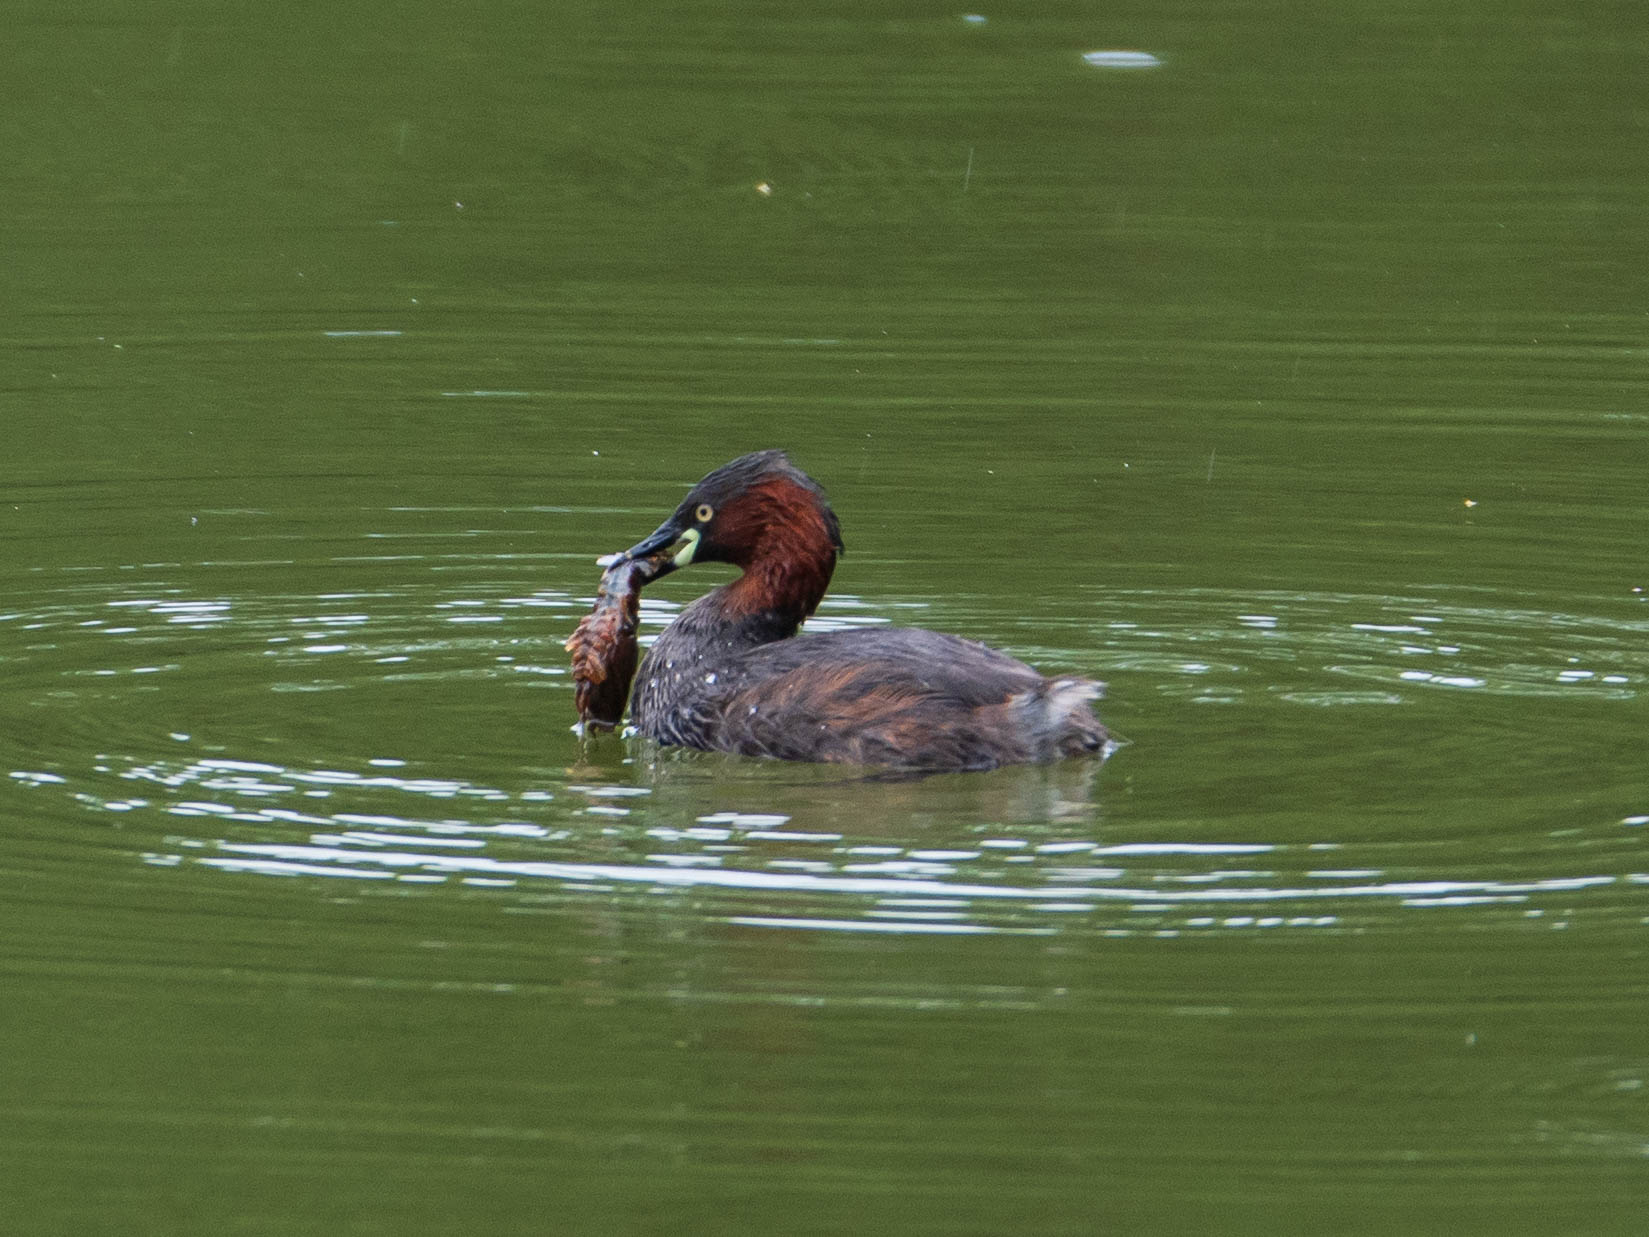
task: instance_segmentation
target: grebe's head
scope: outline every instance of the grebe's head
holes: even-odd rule
[[[667,549],[674,550],[665,572],[697,562],[728,562],[747,569],[758,562],[781,568],[787,559],[816,571],[822,568],[826,581],[843,546],[838,523],[821,487],[792,464],[781,449],[747,454],[711,472],[693,487],[674,513],[649,536],[615,558],[615,563],[646,557]]]

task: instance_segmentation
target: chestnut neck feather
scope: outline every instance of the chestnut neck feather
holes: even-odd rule
[[[737,615],[771,613],[793,628],[814,613],[827,588],[834,569],[838,544],[828,512],[814,495],[782,477],[755,485],[721,513],[726,526],[719,534],[731,548],[729,556],[745,573],[725,589],[724,608]]]

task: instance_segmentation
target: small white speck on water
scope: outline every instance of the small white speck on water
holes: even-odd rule
[[[1092,67],[1114,69],[1146,69],[1160,67],[1162,62],[1159,58],[1148,52],[1136,50],[1112,49],[1087,52],[1082,55],[1083,61]]]

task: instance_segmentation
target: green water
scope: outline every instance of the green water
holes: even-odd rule
[[[978,16],[931,6],[221,6],[143,1],[10,7],[0,68],[0,1032],[0,1228],[23,1233],[796,1232],[1639,1232],[1649,1187],[1649,382],[1647,17],[1627,6],[1031,3]],[[563,640],[594,597],[597,557],[647,533],[697,476],[744,450],[781,444],[831,491],[849,546],[819,624],[920,623],[1110,682],[1102,716],[1129,743],[1107,761],[896,782],[577,738]],[[647,630],[725,573],[701,567],[649,590]],[[1084,51],[1147,49],[1158,68],[1093,67]]]

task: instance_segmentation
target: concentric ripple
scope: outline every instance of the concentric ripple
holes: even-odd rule
[[[558,900],[604,899],[643,912],[653,894],[691,894],[700,915],[745,927],[943,934],[1082,932],[1166,936],[1209,931],[1397,929],[1413,912],[1449,910],[1562,927],[1579,914],[1638,915],[1649,878],[1640,846],[1649,803],[1561,822],[1578,842],[1554,855],[1540,831],[1509,833],[1486,864],[1478,831],[1425,828],[1425,845],[1366,829],[1353,813],[1286,822],[1237,802],[1221,815],[1157,819],[1131,787],[1164,753],[1147,744],[1112,761],[906,781],[657,750],[639,741],[582,742],[567,731],[571,694],[558,644],[592,598],[571,590],[520,591],[491,582],[455,586],[432,573],[415,584],[291,596],[75,582],[37,606],[0,615],[0,644],[15,690],[5,710],[37,736],[6,774],[24,811],[70,836],[75,821],[114,827],[133,859],[152,868],[466,891],[519,914]],[[1094,594],[1086,611],[1047,623],[1021,654],[1092,667],[1112,679],[1114,708],[1147,724],[1140,699],[1221,704],[1252,713],[1254,727],[1300,727],[1325,706],[1399,707],[1484,693],[1625,704],[1649,681],[1649,617],[1496,608],[1459,599],[1117,590]],[[856,626],[931,607],[935,625],[967,620],[921,600],[879,610],[845,596],[824,611],[824,623]],[[674,605],[649,599],[642,618],[650,633],[671,619]]]
[[[1119,615],[1099,629],[1109,637],[1105,664],[1117,671],[1149,671],[1171,676],[1162,689],[1193,696],[1230,698],[1255,689],[1309,706],[1395,704],[1429,690],[1471,691],[1510,696],[1631,700],[1649,683],[1649,609],[1642,594],[1590,599],[1594,611],[1559,612],[1475,601],[1469,593],[1398,598],[1369,595],[1256,592],[1239,597],[1215,590],[1134,590],[1109,593],[1106,601]]]

